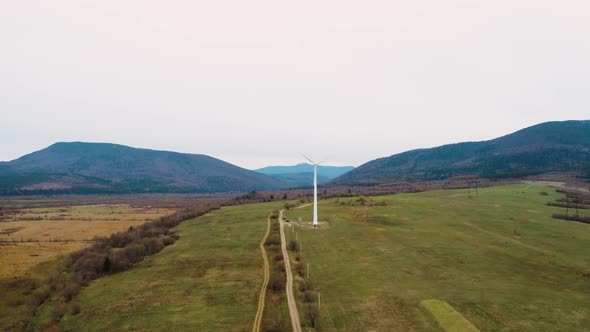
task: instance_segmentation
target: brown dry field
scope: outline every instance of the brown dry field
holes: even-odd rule
[[[30,269],[39,264],[80,249],[90,244],[89,240],[97,236],[107,236],[115,232],[125,230],[131,226],[135,226],[175,211],[171,209],[143,207],[132,207],[128,205],[104,205],[73,206],[25,209],[14,212],[5,213],[0,222],[0,261],[4,262],[0,268],[0,278],[12,278],[29,277]]]

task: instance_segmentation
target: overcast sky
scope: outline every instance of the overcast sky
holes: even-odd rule
[[[62,1],[4,0],[0,4],[0,160],[10,160],[60,141],[112,142],[137,147],[207,154],[248,168],[301,162],[300,152],[335,165],[357,165],[373,159],[416,148],[431,147],[453,142],[491,139],[543,121],[590,118],[590,1],[519,0],[309,1],[223,1],[110,1]]]

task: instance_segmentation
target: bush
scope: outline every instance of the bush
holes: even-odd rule
[[[164,245],[162,240],[158,238],[145,238],[147,239],[142,239],[142,244],[144,245],[145,249],[145,255],[152,255],[159,252],[160,251],[164,248]]]
[[[61,302],[54,306],[54,310],[52,314],[52,320],[55,322],[57,322],[65,315],[66,311],[66,307],[65,303]]]
[[[129,262],[134,263],[140,261],[147,254],[146,252],[146,248],[143,244],[139,243],[134,243],[120,250],[118,253],[122,254]]]
[[[283,261],[284,259],[283,255],[281,254],[283,253],[278,253],[280,254],[276,254],[274,257],[274,260],[277,261]]]
[[[81,312],[81,306],[79,302],[75,301],[76,302],[72,302],[71,307],[70,313],[75,316]]]
[[[279,326],[271,326],[263,329],[264,332],[282,332],[286,330],[283,327]]]
[[[274,233],[271,237],[267,238],[267,240],[265,242],[265,246],[280,245],[280,240]]]
[[[111,269],[111,264],[110,260],[108,256],[106,256],[104,260],[103,265],[102,272],[105,273],[110,273]]]
[[[277,292],[282,291],[285,287],[285,281],[283,276],[279,273],[275,273],[273,274],[272,274],[268,285],[269,289],[275,292]]]
[[[122,248],[133,241],[137,237],[135,233],[136,232],[118,232],[111,235],[109,241],[110,245],[115,248]]]
[[[302,263],[304,262],[300,262],[296,264],[294,268],[296,272],[300,277],[304,277],[305,275],[305,264]]]
[[[66,302],[68,302],[72,300],[79,292],[81,288],[80,284],[74,283],[69,283],[65,288],[63,291],[63,295]]]
[[[299,246],[296,240],[290,240],[289,245],[288,243],[287,249],[291,251],[297,251],[299,250]]]
[[[111,261],[111,272],[117,272],[124,271],[131,267],[131,262],[125,257],[124,253],[118,252],[112,256]]]
[[[319,310],[317,305],[312,303],[310,303],[305,306],[305,320],[308,325],[313,328],[317,328],[318,321],[319,315]]]
[[[34,290],[32,293],[31,301],[34,306],[37,306],[41,304],[49,297],[50,291],[49,287],[48,285],[44,285]]]
[[[298,288],[300,292],[305,293],[306,291],[310,291],[313,290],[313,286],[311,282],[309,281],[303,280],[299,283],[299,287]]]
[[[169,236],[164,236],[166,237],[162,238],[162,243],[165,245],[163,246],[168,246],[174,244],[175,240],[173,237]]]
[[[278,262],[280,263],[275,264],[274,269],[276,271],[278,271],[282,273],[285,272],[285,266],[282,262]]]
[[[82,250],[82,254],[79,259],[75,262],[74,271],[80,275],[82,283],[85,285],[89,282],[95,279],[102,274],[102,271],[104,263],[104,255],[94,251],[93,252],[92,248]]]
[[[307,291],[305,291],[303,295],[303,302],[309,303],[314,302],[317,300],[316,295],[315,293],[309,290]]]
[[[551,216],[555,219],[567,220],[572,221],[576,221],[584,223],[590,223],[590,217],[589,217],[574,215],[556,214],[558,213],[554,214]]]

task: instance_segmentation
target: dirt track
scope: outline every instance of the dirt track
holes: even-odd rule
[[[287,276],[287,282],[286,289],[289,311],[294,332],[301,332],[301,325],[298,311],[297,306],[293,292],[293,278],[292,271],[290,265],[290,261],[286,244],[286,241],[284,229],[284,222],[283,218],[284,210],[281,210],[279,216],[280,224],[280,228],[282,251],[284,259],[285,264],[285,268]]]
[[[259,298],[258,308],[252,330],[254,332],[259,332],[262,320],[264,309],[266,293],[267,288],[269,280],[269,275],[270,273],[268,260],[264,246],[266,240],[270,232],[270,228],[271,220],[270,222],[270,215],[267,220],[267,229],[265,234],[260,244],[260,248],[262,253],[264,264],[264,278],[263,283],[261,287]]]

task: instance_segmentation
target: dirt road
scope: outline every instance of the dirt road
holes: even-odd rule
[[[260,244],[260,248],[262,253],[264,264],[264,276],[263,283],[261,287],[259,298],[258,308],[252,330],[254,332],[259,332],[261,324],[263,312],[264,312],[265,299],[269,278],[270,271],[269,268],[269,264],[265,249],[264,244],[270,232],[271,221],[269,216],[267,220],[267,229],[265,234]]]
[[[279,215],[280,225],[280,230],[282,250],[283,255],[285,264],[285,268],[287,276],[287,280],[286,291],[288,303],[289,311],[291,317],[292,327],[294,332],[301,332],[301,325],[298,311],[297,306],[293,292],[293,278],[292,271],[290,265],[290,261],[287,248],[285,235],[284,228],[284,222],[283,218],[284,210],[281,210]]]

